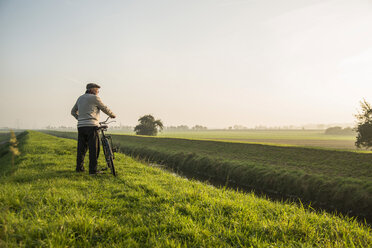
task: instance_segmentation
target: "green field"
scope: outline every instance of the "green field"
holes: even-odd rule
[[[241,143],[154,137],[146,137],[126,135],[113,135],[114,144],[119,147],[121,152],[160,164],[164,164],[172,169],[188,176],[204,179],[222,184],[256,191],[287,198],[298,198],[317,207],[336,210],[344,213],[348,213],[372,220],[372,214],[370,210],[372,206],[372,153],[365,153],[296,147],[288,147]],[[63,137],[76,138],[76,133],[50,132],[55,135]]]
[[[147,247],[368,247],[372,245],[371,228],[350,219],[334,216],[324,212],[320,213],[311,212],[295,205],[269,201],[256,196],[225,189],[218,189],[202,183],[178,177],[168,172],[139,163],[124,155],[118,154],[116,161],[119,176],[115,178],[107,174],[92,177],[84,173],[78,174],[74,172],[75,163],[76,141],[59,138],[35,132],[29,132],[19,136],[21,155],[16,161],[16,165],[12,168],[7,146],[0,147],[0,184],[0,246],[12,247]]]
[[[0,144],[9,140],[10,136],[10,133],[8,132],[0,132]]]
[[[324,134],[324,130],[217,130],[195,131],[189,131],[164,131],[159,133],[158,137],[180,138],[204,140],[213,140],[229,142],[244,143],[254,143],[287,146],[295,146],[310,147],[342,150],[367,151],[364,149],[359,149],[355,147],[356,135],[328,135]],[[123,132],[113,131],[112,134],[134,135],[134,132]]]
[[[300,146],[321,147],[325,148],[346,149],[355,150],[356,148],[354,144],[356,139],[354,135],[328,135],[324,134],[324,130],[232,130],[209,130],[207,131],[196,131],[174,132],[165,131],[160,133],[158,137],[188,138],[186,139],[198,139],[215,140],[236,142],[253,143],[278,144],[281,145]]]

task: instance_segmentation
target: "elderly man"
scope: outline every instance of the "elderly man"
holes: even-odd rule
[[[77,100],[71,111],[71,115],[73,115],[78,121],[78,140],[77,157],[76,172],[84,172],[84,158],[89,146],[89,175],[94,175],[100,173],[97,169],[97,161],[99,154],[100,147],[99,140],[99,135],[98,131],[100,110],[112,118],[116,117],[114,113],[106,106],[102,102],[98,95],[100,86],[94,83],[89,83],[86,87],[86,91],[84,95],[81,95]]]

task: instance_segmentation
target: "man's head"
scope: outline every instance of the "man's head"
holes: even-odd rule
[[[90,94],[98,95],[100,86],[98,84],[92,83],[88,83],[86,87],[87,93],[92,93]]]

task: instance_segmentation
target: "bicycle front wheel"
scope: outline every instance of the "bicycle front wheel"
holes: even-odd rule
[[[113,155],[111,147],[107,139],[103,139],[102,142],[105,158],[107,164],[110,169],[112,174],[115,176],[116,176],[116,173],[114,164],[113,159]]]
[[[114,165],[113,160],[111,155],[110,158],[110,166],[109,166],[113,175],[116,176],[115,166]]]

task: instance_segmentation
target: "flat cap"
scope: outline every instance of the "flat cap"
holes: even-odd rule
[[[86,85],[86,88],[87,90],[93,88],[99,88],[101,87],[97,84],[94,83],[90,83]]]

